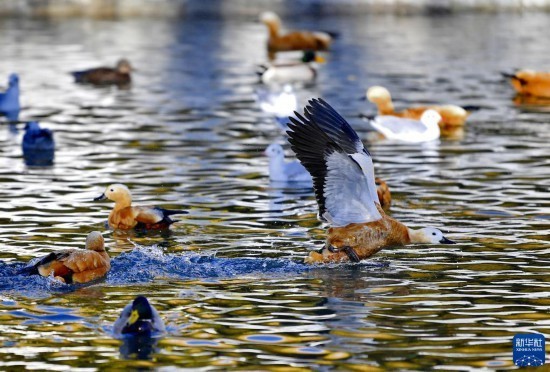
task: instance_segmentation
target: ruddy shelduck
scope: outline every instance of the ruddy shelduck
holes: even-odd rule
[[[269,35],[267,46],[267,48],[271,58],[276,52],[298,50],[311,50],[313,51],[328,50],[332,41],[332,36],[326,32],[297,31],[281,34],[281,21],[278,15],[273,12],[265,12],[260,15],[260,21],[268,27]]]
[[[36,274],[46,277],[51,275],[56,279],[67,284],[78,283],[86,283],[103,277],[110,269],[110,258],[105,249],[103,236],[98,231],[93,231],[87,236],[85,249],[69,249],[52,252],[31,266],[24,268],[20,273],[29,275]]]
[[[139,337],[149,337],[157,335],[155,334],[165,333],[166,329],[164,323],[157,310],[150,303],[146,297],[142,296],[138,296],[124,308],[121,314],[114,324],[113,331],[114,335],[118,337],[136,336]]]
[[[452,105],[436,105],[411,107],[398,112],[396,113],[390,93],[385,87],[379,86],[372,86],[367,90],[366,95],[367,99],[376,105],[378,110],[378,115],[388,115],[411,119],[415,120],[419,120],[424,112],[431,109],[437,111],[441,116],[441,120],[439,123],[440,128],[442,131],[459,126],[464,126],[467,118],[469,116],[469,112],[460,106]]]
[[[320,218],[329,224],[325,246],[319,252],[311,252],[305,260],[306,263],[321,263],[351,261],[356,262],[369,257],[386,247],[399,246],[413,243],[448,244],[454,243],[446,238],[440,230],[428,226],[415,231],[385,214],[380,205],[376,190],[373,162],[369,153],[364,147],[357,134],[347,122],[327,103],[321,99],[312,99],[304,111],[304,116],[297,114],[297,119],[292,118],[289,127],[289,141],[298,158],[312,176]]]
[[[169,210],[157,207],[141,206],[132,206],[132,198],[129,188],[122,184],[112,184],[106,188],[103,194],[93,200],[103,200],[108,199],[115,202],[114,209],[109,213],[108,224],[112,229],[126,230],[134,228],[143,229],[161,229],[169,227],[174,221],[169,217],[172,215],[189,213],[187,211],[179,210]]]
[[[539,72],[531,70],[521,70],[512,74],[502,73],[502,75],[510,79],[512,85],[519,95],[550,98],[550,72]]]
[[[131,81],[131,77],[130,73],[134,70],[130,63],[127,59],[120,59],[114,68],[108,67],[101,67],[80,71],[70,73],[74,76],[76,83],[81,83],[97,85],[128,85]]]

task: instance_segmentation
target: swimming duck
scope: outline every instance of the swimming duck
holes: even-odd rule
[[[323,63],[326,61],[322,57],[317,55],[314,51],[305,51],[301,60],[294,62],[275,62],[265,65],[260,65],[257,72],[262,83],[267,85],[296,83],[309,83],[315,80],[317,76],[317,67],[319,63]]]
[[[157,207],[135,207],[131,206],[132,198],[130,191],[124,184],[113,184],[108,186],[103,194],[93,200],[95,201],[108,199],[115,202],[114,208],[110,213],[108,220],[109,226],[114,229],[126,230],[134,228],[143,229],[161,229],[166,228],[176,221],[172,220],[169,216],[179,214],[187,214],[187,211],[179,210],[168,210]]]
[[[299,160],[312,175],[316,197],[319,209],[319,217],[330,224],[325,245],[320,251],[310,253],[304,262],[311,263],[352,261],[357,262],[371,256],[383,248],[414,243],[449,244],[455,243],[445,237],[440,230],[429,226],[415,231],[385,214],[378,201],[372,158],[351,126],[327,103],[321,99],[311,99],[303,114],[291,119],[289,126],[289,141]]]
[[[465,109],[459,106],[453,105],[435,105],[411,107],[398,112],[395,111],[391,96],[388,90],[381,86],[372,86],[367,90],[366,95],[367,99],[376,105],[378,110],[378,115],[388,115],[411,119],[415,120],[419,120],[424,112],[429,109],[437,111],[441,116],[441,120],[439,124],[441,130],[446,130],[450,127],[464,126],[466,120],[470,113]],[[472,105],[470,109],[474,109]]]
[[[73,77],[74,75],[76,83],[85,83],[97,85],[128,85],[131,81],[130,72],[134,70],[127,59],[120,59],[114,68],[108,67],[101,67],[80,71],[72,72]]]
[[[110,258],[108,254],[105,250],[103,237],[98,231],[93,231],[87,235],[85,249],[69,249],[52,252],[31,266],[23,268],[19,273],[29,275],[38,274],[45,277],[53,275],[55,279],[68,284],[77,283],[84,283],[101,278],[110,270]]]
[[[25,163],[30,166],[45,165],[53,165],[55,145],[52,131],[46,128],[41,128],[38,122],[28,122],[25,126],[25,133],[23,137],[22,144],[23,155],[25,160]]]
[[[388,139],[412,143],[416,143],[432,141],[440,137],[440,129],[438,124],[442,117],[434,110],[426,110],[422,115],[420,120],[409,119],[386,115],[377,116],[369,122],[371,126],[383,135]]]
[[[165,326],[158,312],[149,302],[145,296],[138,296],[124,308],[118,319],[115,321],[113,331],[116,336],[150,336],[154,333],[163,333],[166,331]]]
[[[280,144],[274,143],[267,147],[264,153],[269,159],[269,177],[271,181],[286,182],[311,182],[311,177],[308,171],[297,160],[286,162],[284,158],[284,152],[283,148]]]
[[[550,98],[550,72],[539,72],[531,70],[520,70],[512,74],[506,73],[502,73],[503,76],[509,78],[512,85],[519,95],[523,95]]]
[[[9,121],[17,121],[20,109],[19,97],[20,93],[19,86],[19,78],[17,74],[13,73],[9,76],[9,84],[7,90],[0,94],[0,114],[5,115]]]
[[[310,50],[315,51],[324,50],[328,50],[333,38],[329,33],[325,32],[296,31],[287,33],[283,35],[280,34],[281,25],[281,21],[278,15],[273,12],[265,12],[260,15],[260,21],[268,27],[269,35],[267,46],[270,58],[273,58],[276,52],[298,50]]]

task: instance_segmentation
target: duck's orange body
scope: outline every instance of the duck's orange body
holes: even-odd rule
[[[379,201],[381,206],[384,210],[388,210],[390,208],[391,204],[391,193],[389,188],[386,182],[377,177],[376,176],[375,181],[377,188],[377,193]]]
[[[115,204],[115,208],[110,212],[108,220],[109,226],[114,229],[126,230],[134,228],[137,226],[147,229],[160,229],[167,228],[173,221],[164,217],[161,211],[151,207],[135,207],[129,206],[118,208]]]
[[[114,229],[127,230],[135,228],[150,229],[163,229],[168,227],[175,222],[170,216],[176,214],[184,214],[188,212],[180,210],[168,210],[157,207],[140,206],[132,207],[132,197],[128,188],[122,184],[112,184],[106,188],[105,192],[94,200],[100,200],[109,199],[115,201],[115,206],[109,215],[108,222],[110,227]]]
[[[519,95],[523,95],[541,97],[550,98],[550,72],[538,72],[530,70],[521,70],[512,75],[505,75],[510,78],[510,82]]]
[[[43,258],[38,262],[32,266],[24,268],[22,273],[31,274],[39,274],[46,277],[52,275],[58,280],[67,283],[84,283],[101,278],[110,270],[110,258],[104,247],[104,240],[100,233],[96,231],[89,234],[86,241],[86,249],[70,249],[53,252]]]
[[[444,105],[442,106],[422,106],[409,108],[399,112],[385,113],[385,115],[391,115],[416,120],[420,120],[420,118],[424,112],[431,109],[438,112],[441,117],[441,121],[439,123],[441,131],[447,129],[450,127],[464,126],[466,120],[468,116],[468,113],[460,107],[451,105]]]
[[[433,110],[439,113],[441,117],[439,124],[441,131],[449,130],[458,127],[464,126],[469,114],[469,112],[459,106],[453,105],[442,105],[420,106],[412,107],[396,112],[389,92],[386,88],[376,86],[370,88],[367,92],[367,99],[375,104],[378,110],[378,115],[389,115],[416,120],[420,120],[423,113],[428,110]]]
[[[38,271],[40,275],[45,276],[53,275],[56,279],[69,283],[85,283],[103,277],[110,269],[110,258],[106,251],[100,252],[72,249],[58,252],[56,254],[59,258],[39,266]]]
[[[328,50],[332,41],[332,37],[328,33],[322,32],[296,31],[281,35],[280,31],[281,27],[281,22],[278,16],[274,13],[270,12],[266,12],[261,15],[261,21],[268,27],[269,35],[267,46],[270,58],[273,59],[276,52],[299,50],[308,50],[317,51]]]
[[[323,34],[319,34],[303,31],[292,32],[285,35],[280,36],[270,28],[270,36],[268,42],[268,51],[273,52],[299,50],[313,50],[317,51],[322,50],[328,50],[330,43],[330,39],[325,38]]]
[[[344,250],[345,246],[351,248],[360,260],[370,257],[385,247],[398,246],[406,245],[411,243],[410,230],[403,224],[385,214],[382,208],[378,208],[383,218],[377,221],[362,223],[353,223],[343,227],[330,227],[327,232],[327,237],[325,246],[321,252],[310,252],[309,256],[305,259],[305,263],[317,263],[340,262],[349,261],[349,253]]]

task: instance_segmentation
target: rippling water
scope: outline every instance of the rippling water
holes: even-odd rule
[[[548,268],[550,217],[550,106],[515,102],[512,90],[498,74],[521,66],[548,70],[549,14],[468,15],[433,18],[383,16],[350,18],[296,19],[292,26],[337,30],[341,33],[315,85],[297,89],[302,105],[310,97],[324,96],[367,139],[367,127],[358,114],[375,112],[361,97],[368,86],[381,83],[391,89],[398,107],[426,101],[480,106],[461,136],[422,146],[380,142],[369,144],[378,175],[387,181],[394,197],[391,214],[414,228],[425,224],[439,226],[458,244],[453,246],[415,246],[387,249],[362,264],[311,268],[300,263],[304,256],[323,242],[324,228],[316,219],[316,206],[311,189],[269,185],[264,148],[273,141],[286,143],[273,119],[261,113],[254,99],[256,64],[265,61],[263,26],[248,20],[42,21],[38,20],[0,20],[1,77],[17,71],[21,78],[23,120],[37,119],[55,132],[56,156],[53,168],[26,168],[20,146],[22,133],[4,125],[0,132],[1,191],[0,196],[0,368],[57,369],[76,367],[114,368],[159,366],[269,369],[278,367],[361,370],[512,369],[511,336],[520,332],[550,333]],[[104,282],[82,287],[65,286],[46,278],[23,278],[13,274],[27,260],[64,247],[81,247],[88,231],[104,230],[113,268]],[[138,203],[187,208],[190,212],[165,233],[112,233],[103,227],[112,204],[91,201],[111,182],[128,183]],[[169,335],[147,349],[138,361],[128,345],[112,338],[109,329],[124,306],[137,294],[147,295],[168,323]],[[101,88],[74,85],[68,71],[114,62],[124,55],[138,68],[131,89]]]

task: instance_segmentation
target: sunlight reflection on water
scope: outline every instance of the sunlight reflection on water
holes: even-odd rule
[[[449,247],[411,246],[384,250],[364,264],[309,268],[299,263],[310,249],[320,248],[324,237],[311,188],[286,188],[268,181],[265,147],[273,142],[286,143],[275,121],[260,111],[254,98],[256,64],[265,61],[263,26],[248,21],[187,19],[180,21],[0,20],[1,76],[17,71],[21,78],[22,120],[38,119],[56,135],[55,165],[50,168],[25,167],[20,150],[21,132],[0,131],[1,150],[0,237],[2,244],[0,271],[0,367],[46,369],[93,366],[99,368],[177,367],[181,368],[284,367],[391,370],[512,368],[510,339],[517,332],[549,332],[547,268],[550,206],[548,106],[514,100],[512,90],[498,75],[515,67],[547,68],[547,14],[497,15],[433,17],[299,18],[288,26],[343,30],[314,86],[296,88],[301,106],[308,98],[321,96],[337,107],[366,140],[368,125],[358,115],[375,111],[362,97],[368,85],[387,85],[399,107],[430,102],[479,105],[483,108],[472,115],[463,134],[422,146],[381,142],[368,144],[378,175],[388,182],[393,195],[392,216],[412,226],[437,225],[460,244]],[[82,247],[85,235],[92,230],[102,230],[112,203],[92,202],[109,182],[128,183],[136,202],[190,210],[167,232],[105,232],[106,244],[113,259],[113,268],[107,279],[91,286],[71,287],[46,278],[24,278],[14,274],[22,262],[60,248]],[[147,295],[173,330],[145,354],[150,360],[124,360],[128,349],[101,328],[112,324],[124,306],[138,294]],[[67,72],[100,64],[112,64],[123,55],[137,68],[131,89],[99,88],[75,85]]]

